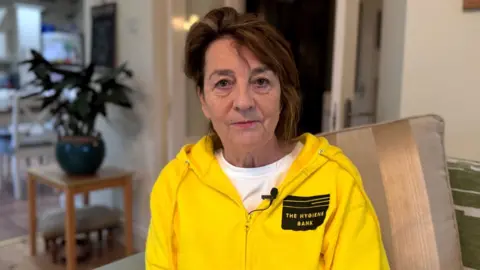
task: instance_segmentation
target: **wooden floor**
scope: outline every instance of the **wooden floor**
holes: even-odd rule
[[[61,270],[66,269],[65,264],[53,264],[50,256],[43,250],[43,242],[39,240],[37,243],[37,256],[33,257],[29,255],[29,244],[26,236],[0,242],[0,270]],[[103,247],[101,256],[98,251],[98,245],[91,258],[84,262],[78,264],[77,270],[91,270],[120,259],[124,257],[125,251],[124,247],[117,243],[111,251]]]
[[[5,181],[0,192],[0,241],[26,235],[28,232],[28,202],[25,200],[15,200],[13,197],[13,188],[10,181]],[[59,197],[53,190],[43,185],[38,185],[37,190],[37,210],[39,214],[49,209],[59,207]]]

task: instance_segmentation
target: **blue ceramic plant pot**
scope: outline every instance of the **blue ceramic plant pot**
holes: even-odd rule
[[[105,145],[102,138],[90,137],[85,137],[67,136],[59,139],[56,145],[56,158],[58,163],[65,173],[72,175],[88,175],[95,174],[102,164],[105,156]]]

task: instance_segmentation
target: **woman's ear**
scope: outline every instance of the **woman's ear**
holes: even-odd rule
[[[201,102],[203,102],[203,97],[204,99],[203,94],[201,89],[198,85],[196,88],[196,91],[197,95]]]
[[[210,119],[210,114],[208,108],[208,106],[206,102],[204,93],[201,88],[197,86],[196,90],[198,98],[199,98],[201,105],[204,116],[208,119]]]

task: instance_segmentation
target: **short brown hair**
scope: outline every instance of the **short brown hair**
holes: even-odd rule
[[[279,32],[264,20],[252,14],[240,14],[234,9],[230,7],[223,7],[209,11],[203,18],[192,26],[186,38],[184,71],[187,77],[195,81],[196,85],[200,90],[200,94],[203,94],[205,54],[210,44],[219,39],[228,36],[235,40],[238,44],[247,48],[264,64],[270,68],[278,77],[281,85],[281,114],[275,132],[278,139],[288,141],[296,137],[296,130],[300,112],[299,80],[298,73],[289,44]],[[221,143],[211,123],[210,128],[215,144]]]

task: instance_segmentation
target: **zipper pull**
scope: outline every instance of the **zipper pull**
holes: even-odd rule
[[[246,228],[247,233],[250,228],[250,225],[252,217],[252,214],[247,214],[247,219],[245,227],[246,227]]]

